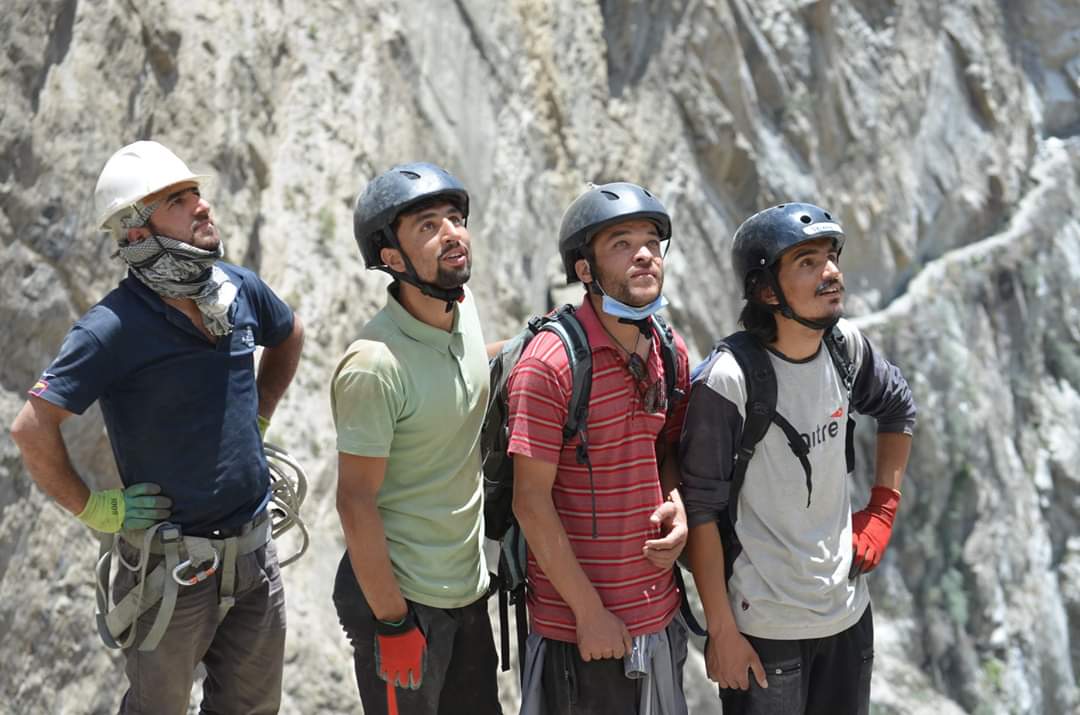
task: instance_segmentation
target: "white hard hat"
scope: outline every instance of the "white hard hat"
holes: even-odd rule
[[[110,225],[114,216],[119,212],[129,208],[146,197],[179,182],[192,181],[198,184],[210,178],[210,175],[196,175],[171,151],[160,143],[152,141],[137,141],[122,148],[112,155],[106,163],[95,186],[94,202],[98,228],[116,231],[116,226]]]

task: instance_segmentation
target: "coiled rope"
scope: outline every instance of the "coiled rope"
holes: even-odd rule
[[[272,521],[272,535],[275,540],[294,526],[299,527],[301,534],[301,545],[297,552],[285,559],[279,558],[279,564],[282,568],[295,561],[305,553],[310,543],[310,536],[308,530],[301,517],[300,510],[307,494],[308,482],[306,474],[297,461],[283,449],[271,443],[263,442],[271,477],[271,500],[270,513]]]

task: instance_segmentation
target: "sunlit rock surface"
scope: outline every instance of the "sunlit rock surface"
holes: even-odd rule
[[[341,352],[383,300],[385,277],[363,271],[351,233],[351,203],[368,178],[401,160],[430,159],[456,172],[473,191],[474,288],[490,340],[508,335],[556,296],[565,299],[554,249],[561,211],[588,181],[632,180],[657,192],[673,214],[675,233],[667,263],[670,316],[698,356],[733,326],[739,303],[728,260],[728,240],[741,218],[775,202],[800,198],[824,205],[840,217],[850,235],[844,253],[850,312],[909,376],[920,406],[920,421],[894,542],[884,564],[872,578],[877,631],[873,702],[881,713],[1075,713],[1080,662],[1080,355],[1080,88],[1080,10],[1072,0],[934,2],[729,0],[571,2],[567,0],[264,3],[9,1],[0,17],[0,336],[0,423],[6,428],[72,322],[122,277],[110,244],[93,233],[92,189],[103,162],[119,145],[154,137],[218,179],[209,191],[231,260],[253,267],[304,317],[309,337],[299,375],[274,419],[271,436],[305,463],[313,485],[305,511],[314,536],[308,556],[285,572],[290,618],[283,713],[358,712],[350,653],[329,598],[343,543],[334,507],[335,445],[328,407],[328,377]],[[6,432],[0,442],[0,692],[13,713],[113,713],[125,685],[118,658],[99,643],[94,627],[91,570],[96,545],[87,531],[33,487]],[[101,485],[117,478],[96,407],[64,429],[75,463],[87,481]],[[720,712],[697,651],[686,672],[692,713]],[[867,493],[872,427],[863,424],[858,499]],[[502,677],[507,712],[516,709],[516,678]]]

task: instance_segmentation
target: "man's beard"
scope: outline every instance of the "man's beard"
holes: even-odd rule
[[[655,294],[650,297],[642,298],[634,298],[629,283],[631,279],[624,277],[620,280],[614,280],[610,277],[604,275],[597,266],[593,273],[603,292],[612,298],[626,305],[636,308],[644,307],[654,301],[662,292],[664,275],[661,267],[657,280],[657,289]]]
[[[191,243],[204,250],[215,251],[221,243],[220,235],[215,225],[211,224],[207,227],[201,230],[197,233],[193,231],[192,236]]]
[[[843,317],[844,311],[844,307],[843,298],[846,294],[846,289],[842,281],[838,279],[834,279],[820,284],[815,291],[815,297],[822,295],[824,291],[828,290],[834,287],[839,288],[841,300],[827,310],[825,315],[819,316],[816,320],[830,320]]]
[[[434,283],[439,289],[450,290],[461,287],[469,280],[471,273],[471,256],[466,259],[466,263],[464,267],[455,269],[445,267],[440,261]]]

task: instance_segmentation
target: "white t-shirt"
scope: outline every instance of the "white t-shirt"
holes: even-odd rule
[[[733,613],[741,632],[766,639],[827,638],[857,623],[870,600],[865,578],[848,579],[852,558],[850,483],[845,454],[847,414],[852,409],[878,417],[879,431],[912,432],[915,411],[908,386],[898,370],[875,354],[871,345],[851,323],[841,320],[839,324],[856,369],[856,382],[849,396],[824,344],[814,357],[797,363],[771,351],[767,353],[777,379],[777,412],[793,425],[809,448],[810,482],[781,429],[773,424],[755,450],[738,496],[736,534],[742,547],[727,585]],[[745,418],[746,380],[733,355],[720,353],[692,389],[682,446],[685,500],[691,526],[716,519],[727,503],[709,488],[729,478],[734,454]]]

